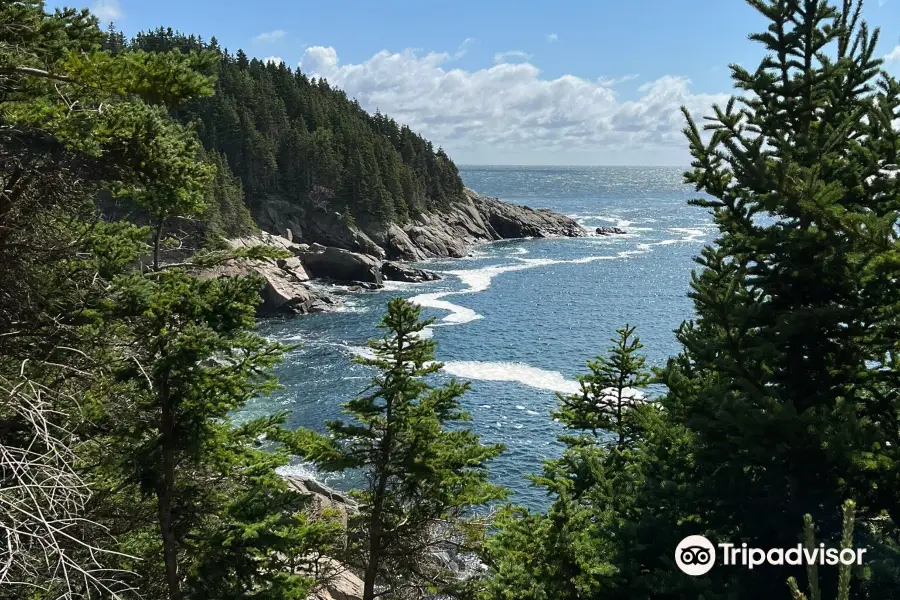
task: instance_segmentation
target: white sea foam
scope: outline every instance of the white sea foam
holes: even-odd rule
[[[302,463],[283,465],[275,469],[276,473],[284,477],[294,477],[307,479],[311,479],[317,481],[324,482],[324,479],[320,475],[313,464],[302,462]]]
[[[593,225],[589,226],[584,223],[591,221],[601,221],[605,223],[613,223],[615,227],[622,228],[630,227],[633,222],[614,215],[581,215],[576,214],[568,216],[584,227],[597,227]]]
[[[446,362],[443,370],[448,374],[466,379],[489,381],[517,382],[529,387],[563,393],[577,393],[580,388],[577,381],[567,379],[559,372],[546,370],[520,363],[461,361]]]
[[[440,292],[434,293],[421,294],[410,299],[411,302],[423,307],[434,308],[449,311],[450,314],[440,319],[444,322],[456,324],[464,324],[481,318],[483,317],[471,309],[451,303],[441,299],[446,296],[458,294],[464,292]]]
[[[490,266],[478,269],[442,271],[442,273],[455,276],[468,288],[460,291],[439,292],[422,294],[409,299],[420,306],[445,310],[451,313],[440,320],[447,324],[463,324],[482,318],[478,313],[471,309],[458,305],[443,299],[450,296],[475,293],[487,290],[490,286],[494,277],[505,273],[526,270],[539,267],[563,264],[585,264],[603,260],[613,260],[624,256],[596,255],[567,260],[525,258],[515,257],[519,262],[514,264]]]
[[[367,346],[358,346],[341,343],[335,343],[335,345],[354,356],[371,359],[375,358],[375,354],[373,349]]]
[[[344,300],[342,304],[332,309],[333,312],[348,313],[355,313],[360,314],[368,312],[370,308],[362,305],[355,301],[351,300]]]
[[[395,281],[384,281],[381,290],[384,291],[403,291],[416,288],[422,285],[422,283],[418,283]]]
[[[706,233],[703,229],[693,228],[669,228],[668,231],[681,235],[682,237],[674,239],[668,239],[657,242],[651,245],[658,246],[664,246],[679,243],[690,243],[703,242],[702,238]]]

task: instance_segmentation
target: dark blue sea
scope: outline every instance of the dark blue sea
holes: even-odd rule
[[[683,184],[681,168],[605,167],[461,167],[464,184],[481,193],[537,208],[548,208],[571,216],[591,230],[599,226],[617,226],[627,231],[627,236],[505,241],[476,247],[469,258],[425,262],[424,267],[442,273],[442,281],[424,284],[391,284],[383,291],[348,296],[343,311],[262,324],[263,335],[297,345],[277,371],[284,389],[270,397],[257,399],[248,406],[243,416],[254,416],[278,410],[289,411],[289,426],[322,429],[324,420],[341,417],[341,404],[364,390],[372,372],[350,361],[377,332],[376,327],[387,301],[395,295],[410,298],[422,306],[425,315],[437,319],[430,331],[437,343],[437,360],[446,363],[442,377],[452,376],[473,382],[463,402],[474,417],[473,427],[485,441],[505,443],[509,450],[492,464],[493,478],[514,491],[513,500],[538,509],[546,504],[546,496],[525,478],[541,469],[542,461],[559,453],[560,426],[549,417],[557,402],[556,394],[577,390],[576,376],[586,371],[585,361],[605,351],[616,328],[628,323],[636,325],[650,365],[659,366],[679,350],[673,331],[693,313],[687,296],[694,257],[716,234],[706,210],[686,204],[698,194]],[[338,488],[352,485],[352,478],[320,473],[315,475]],[[296,464],[290,469],[309,471],[308,465]]]

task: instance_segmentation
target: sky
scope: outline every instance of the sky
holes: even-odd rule
[[[542,3],[505,0],[331,0],[322,3],[303,0],[83,0],[103,22],[113,21],[126,35],[161,26],[218,39],[220,45],[262,59],[281,61],[341,88],[373,113],[377,108],[446,149],[457,164],[588,165],[687,165],[690,160],[683,135],[682,104],[701,117],[732,93],[728,64],[754,67],[762,57],[762,48],[746,37],[766,26],[762,18],[743,0],[556,0]],[[877,53],[886,58],[886,70],[900,76],[900,0],[868,0],[862,13],[871,26],[882,28]]]

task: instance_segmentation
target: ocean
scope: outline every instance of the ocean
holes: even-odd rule
[[[437,343],[437,359],[446,365],[438,379],[453,376],[473,383],[463,402],[474,418],[472,426],[485,442],[504,442],[508,450],[492,463],[492,478],[512,490],[512,500],[537,510],[547,504],[546,493],[530,484],[527,475],[540,472],[543,460],[557,456],[562,448],[556,438],[563,430],[550,416],[557,403],[557,394],[577,391],[576,376],[587,371],[585,361],[605,352],[616,329],[627,323],[636,325],[649,365],[660,366],[680,349],[673,333],[683,320],[692,318],[693,305],[687,296],[694,258],[716,234],[707,211],[686,204],[699,194],[682,182],[682,168],[634,167],[460,167],[465,185],[481,193],[537,208],[548,208],[571,216],[591,231],[601,226],[616,226],[628,232],[624,236],[505,241],[478,246],[468,258],[430,261],[419,265],[442,274],[443,280],[424,284],[388,283],[384,290],[346,296],[346,305],[341,311],[286,320],[269,320],[260,325],[263,336],[297,345],[277,370],[283,389],[270,396],[252,401],[238,418],[288,411],[288,426],[324,430],[323,421],[342,417],[341,404],[364,391],[373,372],[351,360],[364,349],[367,339],[381,334],[376,328],[387,301],[396,295],[411,299],[423,307],[423,315],[437,319],[430,331]],[[354,476],[314,473],[319,479],[337,488],[352,487]],[[308,473],[311,467],[299,463],[286,469]]]

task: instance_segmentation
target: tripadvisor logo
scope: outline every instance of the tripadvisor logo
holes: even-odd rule
[[[742,566],[750,569],[763,565],[861,565],[863,556],[867,549],[837,548],[826,548],[824,544],[811,548],[805,548],[802,544],[789,548],[775,548],[767,550],[749,547],[746,543],[737,546],[731,543],[718,543],[720,563],[726,566]],[[716,562],[717,556],[716,546],[703,536],[693,535],[685,538],[676,546],[675,555],[676,564],[682,572],[692,576],[700,576],[710,571]]]

